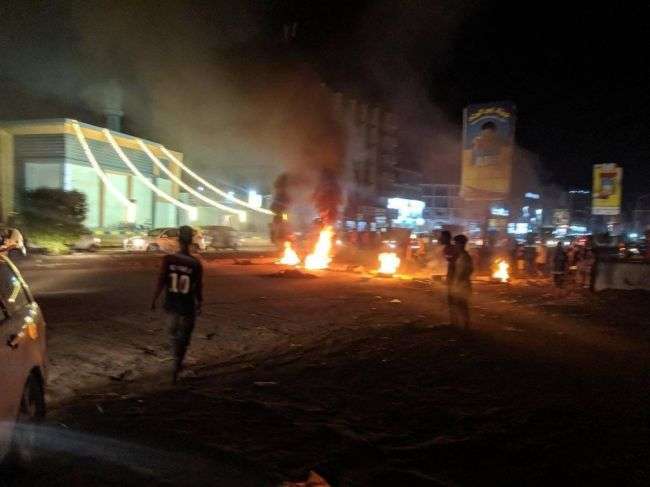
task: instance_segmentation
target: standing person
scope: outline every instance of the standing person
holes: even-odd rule
[[[578,273],[579,277],[578,282],[583,288],[590,289],[592,286],[592,271],[596,261],[595,252],[589,247],[585,247],[582,258],[578,263]]]
[[[466,249],[467,237],[463,235],[458,235],[453,238],[456,249],[456,256],[451,286],[451,305],[450,313],[452,317],[453,324],[462,325],[465,330],[468,330],[470,326],[469,303],[469,299],[471,295],[471,276],[473,272],[473,265],[472,260]]]
[[[456,321],[455,309],[453,305],[453,298],[451,288],[454,271],[455,261],[457,256],[456,249],[452,243],[451,233],[447,230],[443,230],[440,235],[439,242],[442,246],[442,257],[446,265],[445,283],[447,287],[447,300],[450,313],[450,323],[453,325]]]
[[[525,271],[528,276],[533,276],[537,273],[536,268],[537,251],[536,247],[533,243],[529,243],[525,245],[524,249],[525,267]]]
[[[203,297],[202,292],[202,281],[203,269],[201,263],[189,253],[193,237],[193,229],[188,226],[180,226],[179,231],[179,237],[180,251],[174,254],[164,256],[157,286],[154,293],[151,309],[155,310],[158,298],[164,289],[165,291],[164,309],[168,312],[172,349],[174,359],[172,380],[175,384],[182,367],[182,363],[191,339],[191,335],[194,329],[196,316],[200,314]]]
[[[450,232],[446,230],[443,230],[440,235],[439,243],[443,246],[442,253],[444,259],[446,263],[446,283],[449,287],[451,285],[451,281],[454,271],[454,266],[457,255],[456,249],[452,243],[452,237]]]
[[[523,277],[525,272],[525,253],[523,244],[517,244],[516,257],[516,271],[519,277]]]
[[[564,249],[561,240],[557,245],[554,255],[553,260],[553,275],[555,286],[559,288],[563,287],[567,264],[567,255]]]
[[[537,254],[536,252],[536,268],[538,274],[542,276],[546,276],[546,268],[548,255],[548,250],[546,246],[545,246],[543,242],[539,242],[536,245]]]
[[[510,269],[515,270],[517,265],[517,257],[518,245],[516,240],[514,237],[510,237],[507,244],[508,260],[509,258]]]

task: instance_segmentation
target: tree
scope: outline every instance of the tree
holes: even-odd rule
[[[20,226],[25,232],[28,239],[33,243],[54,252],[60,252],[66,249],[65,244],[74,241],[85,229],[83,224],[87,211],[86,195],[77,191],[67,191],[59,189],[45,188],[36,188],[38,189],[25,191],[22,201],[22,210],[19,217]]]

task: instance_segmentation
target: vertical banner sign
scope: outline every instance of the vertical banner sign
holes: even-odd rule
[[[616,215],[620,214],[620,210],[622,197],[622,168],[614,164],[598,164],[594,165],[593,176],[592,209],[592,214],[597,215]]]
[[[511,180],[516,114],[516,106],[511,102],[497,102],[493,103],[471,105],[465,108],[463,115],[463,130],[461,196],[467,200],[495,200],[504,199],[509,195]]]

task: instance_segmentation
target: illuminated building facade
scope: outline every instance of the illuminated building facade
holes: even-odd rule
[[[108,228],[128,221],[147,227],[175,226],[189,219],[171,201],[163,199],[148,187],[145,180],[175,201],[179,196],[179,187],[156,167],[139,145],[137,138],[117,132],[110,132],[113,140],[138,170],[142,177],[138,176],[126,166],[107,138],[104,129],[67,119],[52,119],[0,123],[0,155],[2,202],[2,220],[6,221],[11,215],[20,211],[21,195],[24,191],[44,187],[79,191],[85,195],[88,208],[85,224],[88,228]],[[158,144],[146,140],[146,144],[173,173],[180,175],[179,167],[170,164]],[[182,159],[182,153],[173,153],[177,158]]]

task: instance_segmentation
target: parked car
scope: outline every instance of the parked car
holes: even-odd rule
[[[239,243],[237,233],[234,228],[227,226],[218,226],[205,226],[201,227],[205,242],[206,247],[216,249],[229,248],[236,249],[239,247]]]
[[[123,244],[125,250],[130,250],[156,252],[160,251],[168,253],[173,253],[179,251],[178,234],[179,231],[177,227],[171,227],[169,228],[161,228],[152,230],[145,236],[136,236],[125,239]],[[206,250],[206,245],[201,231],[194,228],[193,245],[193,250],[197,251],[202,251]]]
[[[9,258],[0,255],[0,462],[8,460],[26,464],[33,458],[36,435],[36,428],[45,415],[45,386],[47,374],[45,323],[43,316],[27,285]]]
[[[147,231],[147,228],[141,225],[130,223],[120,223],[104,228],[96,229],[93,233],[95,237],[99,238],[101,242],[101,247],[110,248],[117,248],[122,247],[125,240],[131,238],[146,235]]]
[[[5,253],[13,257],[13,256],[20,255],[25,256],[27,252],[23,236],[19,230],[15,228],[0,228],[0,253]]]
[[[102,239],[98,237],[91,233],[83,233],[71,246],[73,250],[76,250],[94,252],[100,249],[102,243]]]

